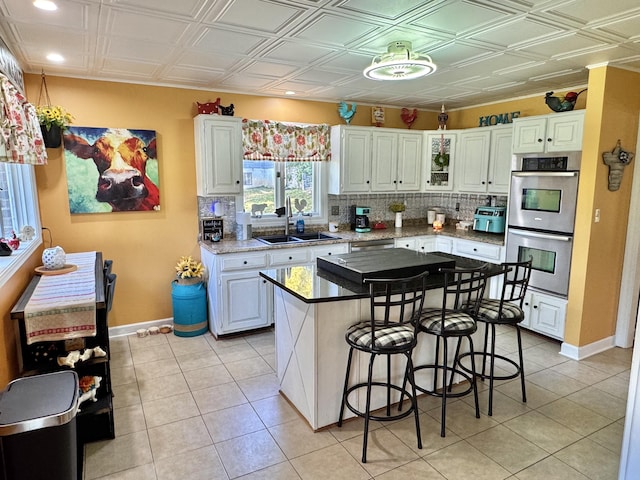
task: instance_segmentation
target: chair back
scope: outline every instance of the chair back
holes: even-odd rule
[[[484,295],[486,284],[486,265],[475,268],[463,269],[464,268],[441,269],[441,271],[444,275],[443,300],[442,307],[442,320],[444,329],[444,319],[447,313],[452,311],[466,313],[474,317],[477,315],[478,309],[481,301]]]
[[[391,324],[413,323],[418,318],[423,307],[426,289],[426,279],[429,271],[424,272],[410,277],[381,279],[375,278],[365,279],[364,283],[369,285],[370,307],[370,317],[373,330],[377,326],[387,326]]]
[[[503,283],[500,310],[502,310],[502,304],[506,301],[516,303],[521,309],[526,294],[532,270],[532,260],[530,257],[529,260],[520,262],[507,262],[502,264],[503,272]]]

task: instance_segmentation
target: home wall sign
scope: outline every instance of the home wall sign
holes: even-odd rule
[[[520,115],[520,110],[515,112],[505,113],[488,115],[479,117],[479,127],[488,126],[493,126],[501,124],[507,124],[512,123],[513,118],[518,118]]]

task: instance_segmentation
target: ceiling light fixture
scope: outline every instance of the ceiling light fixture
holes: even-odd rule
[[[59,63],[64,61],[64,57],[61,55],[57,53],[49,53],[51,54],[47,54],[46,58],[50,61],[54,62]]]
[[[387,53],[374,57],[371,65],[363,71],[364,77],[374,80],[404,80],[413,79],[432,74],[437,68],[429,56],[416,53],[411,50],[412,46],[411,42],[407,41],[395,41],[388,44],[388,49]]]
[[[33,5],[37,8],[44,10],[50,11],[54,11],[57,10],[57,6],[53,1],[47,0],[35,0],[34,2],[33,0]]]

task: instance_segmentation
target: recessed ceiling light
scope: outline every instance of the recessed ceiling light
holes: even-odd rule
[[[37,8],[44,10],[50,11],[54,11],[58,8],[56,4],[52,1],[48,0],[35,0],[34,2],[33,0],[33,5]]]
[[[46,58],[50,61],[59,63],[64,61],[64,57],[61,55],[57,53],[51,53],[46,56]]]
[[[286,90],[285,95],[294,95],[297,93],[293,91],[287,91]]]

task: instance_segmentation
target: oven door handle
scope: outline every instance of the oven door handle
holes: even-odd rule
[[[546,171],[513,171],[511,176],[518,177],[576,177],[579,173],[575,171],[556,171],[552,172]]]
[[[530,231],[518,230],[511,228],[509,232],[516,235],[530,237],[545,239],[563,241],[570,242],[572,239],[572,237],[563,235],[552,234],[548,234],[540,232],[534,232]]]

